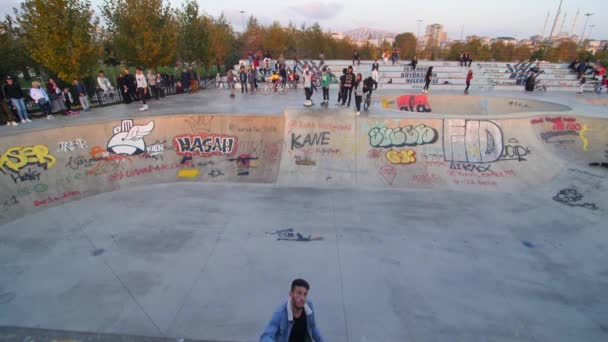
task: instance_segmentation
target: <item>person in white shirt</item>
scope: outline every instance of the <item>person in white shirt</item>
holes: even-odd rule
[[[30,96],[38,105],[47,116],[47,119],[51,119],[55,118],[51,115],[51,110],[50,99],[47,93],[41,86],[39,82],[34,81],[30,90]]]
[[[148,106],[146,103],[146,98],[148,91],[148,84],[142,68],[136,68],[136,79],[137,93],[143,104],[141,108],[140,107],[140,111],[144,111],[148,110]]]
[[[104,96],[109,96],[107,95],[113,96],[115,88],[113,87],[103,71],[99,71],[98,77],[97,78],[97,82],[99,86],[100,89],[104,92]]]

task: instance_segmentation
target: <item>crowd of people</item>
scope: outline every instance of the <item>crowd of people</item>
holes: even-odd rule
[[[604,90],[608,93],[608,81],[606,73],[606,67],[602,65],[600,61],[592,62],[588,59],[582,62],[576,59],[569,64],[569,69],[577,74],[578,83],[579,89],[578,93],[582,94],[585,86],[588,82],[588,80],[596,80],[599,82],[595,82],[594,91],[599,94]]]
[[[140,101],[142,105],[140,110],[145,111],[149,109],[147,100],[153,98],[158,100],[165,98],[167,93],[174,94],[195,92],[199,90],[200,78],[191,65],[188,69],[184,68],[179,78],[149,69],[145,74],[143,68],[137,68],[135,74],[130,73],[129,68],[123,68],[117,77],[115,86],[103,71],[99,71],[94,87],[94,93],[89,91],[82,80],[75,79],[69,84],[60,85],[55,79],[49,78],[44,86],[41,80],[31,82],[30,90],[23,90],[17,79],[8,75],[0,85],[0,121],[9,126],[14,126],[31,122],[31,109],[37,109],[48,119],[54,119],[54,114],[62,114],[66,116],[77,115],[82,111],[87,112],[91,110],[91,93],[96,98],[96,102],[100,104],[109,104],[123,102],[127,104]]]

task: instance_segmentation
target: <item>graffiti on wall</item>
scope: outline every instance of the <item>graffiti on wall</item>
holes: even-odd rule
[[[330,131],[325,131],[323,132],[313,133],[309,133],[304,135],[300,134],[291,133],[291,150],[304,148],[306,146],[322,146],[329,145],[330,141]]]
[[[237,157],[238,158],[229,159],[227,160],[232,162],[236,162],[237,170],[237,175],[240,176],[248,176],[250,171],[250,167],[255,167],[255,161],[259,159],[256,157],[252,157],[248,154],[242,154]]]
[[[386,152],[386,158],[390,163],[395,164],[408,165],[416,162],[416,152],[413,150],[409,150],[406,149],[397,151],[395,150],[390,150]]]
[[[443,139],[444,155],[445,161],[469,163],[489,163],[497,161],[501,157],[504,148],[503,141],[503,134],[501,129],[496,123],[486,120],[468,120],[451,119],[444,120],[443,129]]]
[[[132,120],[122,120],[121,125],[113,127],[113,135],[108,142],[107,147],[107,151],[112,154],[121,155],[139,155],[146,152],[146,145],[143,138],[151,133],[155,126],[154,121],[150,121],[145,125],[134,125]]]
[[[10,172],[18,174],[20,179],[21,174],[20,173],[23,169],[29,166],[37,166],[46,170],[53,167],[56,163],[56,158],[50,154],[47,146],[43,145],[36,145],[28,147],[18,146],[12,147],[0,154],[0,170],[4,173]],[[30,176],[24,176],[26,179]]]
[[[525,79],[529,76],[531,67],[535,64],[531,62],[527,63],[523,62],[511,65],[513,64],[506,64],[507,68],[506,73],[510,74],[509,79],[516,79],[516,85],[524,85]]]
[[[383,108],[388,108],[394,104],[398,109],[402,111],[417,112],[432,112],[431,107],[429,103],[426,95],[402,95],[395,100],[386,97],[382,98],[380,102]]]
[[[58,143],[58,147],[57,152],[70,152],[83,149],[87,149],[88,147],[87,141],[85,139],[77,138],[69,141],[63,141]]]
[[[213,134],[199,133],[201,134],[187,134],[174,137],[173,142],[177,155],[190,157],[195,156],[209,157],[215,155],[231,155],[235,153],[237,149],[237,138],[232,136]]]
[[[368,134],[370,143],[371,146],[377,148],[384,147],[382,148],[401,147],[408,146],[410,147],[420,145],[435,143],[439,137],[437,130],[424,124],[420,124],[416,126],[411,125],[404,127],[391,128],[385,127],[375,127],[370,130]]]

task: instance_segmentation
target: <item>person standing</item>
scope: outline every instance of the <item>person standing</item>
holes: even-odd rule
[[[357,65],[360,65],[360,58],[359,53],[357,49],[354,49],[353,54],[353,63],[351,64],[355,65],[355,61],[357,61]]]
[[[352,95],[353,86],[355,81],[355,75],[354,75],[352,66],[349,66],[345,78],[343,89],[342,101],[342,105],[343,107],[346,103],[349,108],[350,104]],[[348,98],[348,103],[347,101]]]
[[[377,60],[378,59],[375,59],[373,64],[372,65],[372,75],[373,79],[377,82],[379,81],[379,64]]]
[[[137,69],[136,67],[136,77],[137,93],[139,97],[142,102],[142,106],[139,111],[145,111],[149,109],[147,104],[146,101],[146,97],[148,93],[148,84],[146,78],[146,77],[143,73],[143,69],[138,67]]]
[[[309,70],[307,66],[304,67],[303,76],[303,84],[305,92],[306,102],[310,101],[312,104],[312,98],[311,100],[312,92],[312,74]]]
[[[329,107],[329,89],[331,82],[331,76],[328,71],[327,68],[323,68],[321,79],[322,90],[323,94],[323,101],[321,105],[325,107]]]
[[[47,119],[55,119],[51,113],[51,108],[50,99],[46,91],[41,88],[41,83],[34,81],[30,90],[30,96],[34,101],[40,108],[47,117]]]
[[[0,115],[2,116],[2,120],[6,123],[6,126],[18,126],[16,120],[12,111],[9,106],[10,100],[7,95],[5,91],[5,87],[3,86],[0,92]]]
[[[342,74],[339,79],[339,84],[338,101],[336,104],[337,106],[341,106],[342,105],[342,101],[344,90],[344,84],[347,72],[347,69],[343,67]]]
[[[121,96],[123,100],[126,104],[132,103],[131,96],[128,92],[128,89],[125,77],[124,77],[123,73],[119,73],[117,79],[117,86]]]
[[[124,74],[124,81],[127,88],[128,89],[127,96],[130,96],[131,100],[131,101],[135,101],[139,100],[137,96],[136,86],[136,82],[135,77],[131,74],[130,73],[129,69],[125,67],[123,70]]]
[[[427,94],[432,80],[433,72],[433,68],[434,67],[430,66],[427,71],[425,78],[425,84],[422,93]]]
[[[158,90],[157,85],[156,76],[151,69],[148,69],[146,76],[147,82],[150,88],[151,96],[154,96],[157,101],[159,98]]]
[[[183,88],[184,88],[184,92],[188,93],[190,89],[190,85],[191,81],[189,72],[187,72],[186,68],[183,68],[180,79],[181,79],[181,83]]]
[[[89,102],[86,88],[83,82],[78,80],[74,79],[73,84],[79,97],[79,101],[83,110],[83,111],[87,112],[90,111],[90,106]]]
[[[473,78],[473,72],[474,71],[470,70],[467,72],[466,81],[466,87],[464,91],[464,94],[467,95],[469,94],[469,89],[471,81]]]
[[[288,75],[286,67],[284,64],[281,64],[279,72],[280,77],[281,77],[282,86],[285,90],[287,87]]]
[[[316,323],[313,303],[307,300],[307,296],[310,289],[309,283],[302,279],[296,279],[292,282],[288,300],[285,303],[281,304],[273,314],[271,319],[265,328],[260,338],[260,342],[303,342],[307,341],[324,342],[324,339],[319,330]]]
[[[362,74],[358,73],[355,80],[354,85],[355,98],[356,110],[356,115],[360,115],[360,111],[363,93],[363,86]]]
[[[247,84],[247,74],[244,68],[245,67],[241,67],[239,71],[239,79],[241,87],[241,92],[244,93],[248,93]]]
[[[322,66],[325,62],[325,55],[323,51],[322,50],[319,54],[319,66]]]
[[[251,67],[250,66],[247,72],[247,77],[249,84],[249,88],[251,92],[255,92],[257,90],[256,87],[255,78],[256,80],[256,74],[255,70]]]
[[[189,68],[190,92],[197,92],[199,88],[199,78],[196,72],[191,65]]]
[[[158,99],[158,95],[159,97],[164,99],[165,97],[165,93],[164,89],[166,86],[165,81],[160,72],[157,72],[156,75],[156,90],[158,93],[156,98]]]
[[[27,122],[31,122],[29,115],[26,108],[25,101],[25,97],[24,93],[19,85],[15,83],[11,76],[7,76],[6,83],[3,88],[5,92],[6,96],[10,101],[12,105],[16,110],[21,122],[23,123]]]
[[[465,55],[464,51],[461,51],[459,57],[460,66],[462,67],[466,65],[465,59]]]

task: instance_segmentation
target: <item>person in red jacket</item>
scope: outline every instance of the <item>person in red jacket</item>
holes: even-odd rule
[[[469,89],[471,81],[473,78],[473,71],[471,70],[469,70],[466,77],[466,87],[464,91],[464,94],[467,95],[469,94]]]

